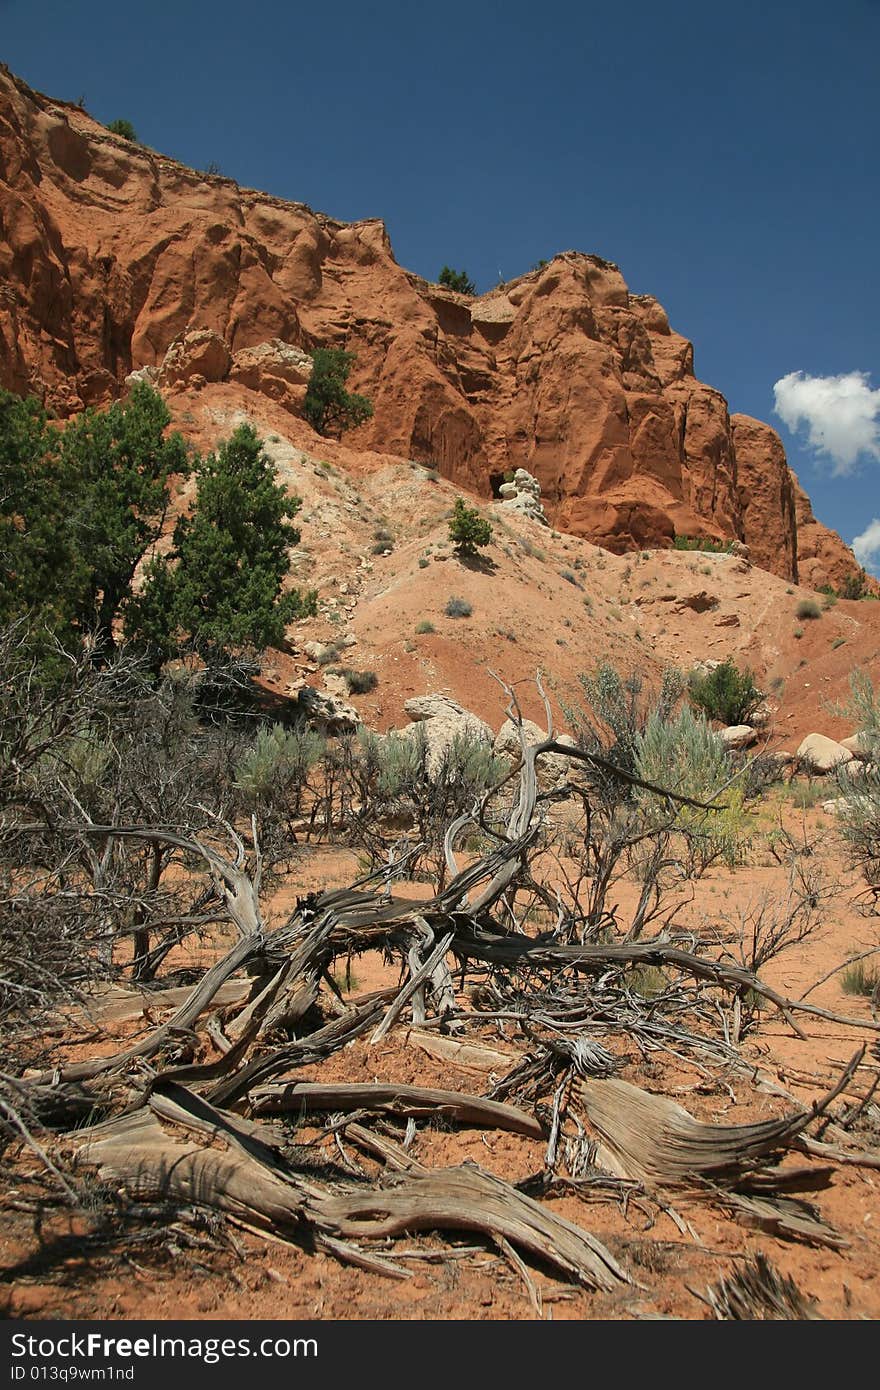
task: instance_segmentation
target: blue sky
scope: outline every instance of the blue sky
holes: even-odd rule
[[[419,7],[409,3],[304,5],[276,0],[153,1],[144,7],[89,0],[0,0],[0,58],[37,89],[83,103],[98,120],[128,117],[144,142],[199,168],[213,161],[230,177],[345,219],[384,217],[399,262],[432,279],[444,263],[466,269],[482,291],[564,248],[595,252],[619,264],[632,290],[657,295],[675,327],[694,341],[697,375],[723,391],[732,407],[774,423],[821,519],[851,540],[867,533],[861,555],[880,573],[880,296],[877,278],[880,0],[743,0],[724,6],[693,0],[631,0],[627,6],[556,0]]]

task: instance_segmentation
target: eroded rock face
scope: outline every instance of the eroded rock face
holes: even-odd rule
[[[799,571],[798,536],[795,493],[796,479],[788,467],[782,443],[775,431],[767,425],[748,416],[735,414],[731,418],[732,435],[737,461],[737,483],[743,522],[743,539],[748,547],[748,558],[756,565],[789,578],[797,578]]]
[[[810,500],[792,471],[798,547],[798,577],[801,584],[817,589],[828,584],[838,590],[848,577],[858,570],[851,552],[838,535],[821,524],[814,516]],[[876,593],[878,587],[875,580],[871,586]]]
[[[227,377],[232,361],[231,355],[222,337],[212,329],[189,330],[173,342],[166,353],[156,378],[159,390],[172,390],[191,383],[198,377],[205,382],[220,382]]]
[[[302,408],[313,366],[312,357],[302,349],[275,339],[239,351],[233,357],[229,374],[230,378],[277,401],[297,414]]]
[[[162,368],[168,386],[230,378],[300,413],[307,379],[306,354],[317,345],[344,347],[358,356],[348,386],[371,397],[375,415],[346,439],[353,444],[435,466],[456,484],[489,498],[502,475],[522,469],[535,479],[549,523],[619,551],[670,544],[676,533],[742,540],[756,562],[791,580],[839,583],[857,567],[840,539],[818,524],[787,466],[779,439],[766,424],[730,415],[722,394],[694,378],[692,348],[651,296],[630,294],[618,267],[595,256],[566,251],[542,268],[476,299],[426,282],[396,264],[384,225],[375,219],[346,225],[310,210],[190,169],[108,132],[77,107],[46,99],[0,68],[0,384],[21,393],[34,392],[63,415],[117,397],[132,371]],[[182,341],[181,362],[165,355]]]

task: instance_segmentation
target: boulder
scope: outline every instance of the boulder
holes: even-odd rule
[[[521,726],[506,718],[494,740],[493,751],[496,757],[503,758],[516,766],[521,760],[520,728],[527,747],[532,747],[546,739],[546,732],[532,721],[524,719]],[[543,787],[556,786],[567,780],[571,760],[559,753],[543,754],[537,764],[538,782]],[[556,735],[557,741],[575,746],[574,741],[568,734]]]
[[[852,761],[853,755],[849,750],[834,740],[820,734],[812,733],[803,740],[797,751],[797,757],[802,766],[813,773],[825,774]]]
[[[356,709],[337,696],[325,691],[318,691],[313,687],[306,685],[297,692],[297,701],[300,711],[311,724],[323,732],[331,734],[352,733],[358,728],[362,721]]]
[[[407,700],[404,707],[413,722],[400,732],[403,737],[413,737],[419,729],[424,730],[428,748],[428,768],[431,773],[436,772],[445,753],[457,736],[466,736],[491,749],[493,744],[493,734],[491,728],[477,716],[466,710],[449,697],[442,695],[427,695]]]
[[[206,382],[218,382],[226,379],[232,360],[229,349],[220,335],[209,329],[189,330],[172,342],[166,353],[158,373],[157,382],[160,387],[167,389],[179,388],[192,383],[193,378],[200,377]]]
[[[756,730],[749,725],[728,726],[719,731],[719,736],[727,749],[731,751],[735,751],[749,747],[755,743],[758,736]]]
[[[142,382],[150,386],[155,386],[158,375],[158,369],[150,364],[131,371],[125,378],[125,384],[130,387]]]
[[[854,758],[867,762],[870,758],[874,741],[866,731],[860,731],[840,741],[840,745],[851,753]]]

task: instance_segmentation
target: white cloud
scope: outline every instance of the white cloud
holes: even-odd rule
[[[880,519],[875,518],[860,535],[853,538],[852,545],[853,552],[860,564],[866,568],[874,570],[880,560]]]
[[[802,425],[807,428],[809,446],[817,453],[828,455],[833,461],[833,472],[838,475],[851,471],[861,454],[880,460],[880,389],[872,390],[867,373],[856,371],[836,376],[815,377],[798,370],[785,376],[774,384],[775,411],[793,433]]]

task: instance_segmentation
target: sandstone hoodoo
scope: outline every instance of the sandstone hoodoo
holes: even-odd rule
[[[841,539],[816,522],[772,428],[730,413],[723,395],[694,376],[693,349],[652,296],[631,293],[618,267],[593,255],[570,252],[478,298],[421,279],[396,264],[383,223],[373,220],[347,224],[215,176],[206,176],[106,130],[78,107],[43,97],[0,67],[0,214],[5,235],[0,250],[0,386],[41,396],[61,415],[119,396],[131,371],[160,370],[165,387],[229,380],[274,398],[297,416],[302,412],[311,350],[343,347],[357,358],[350,386],[372,400],[375,414],[350,437],[361,447],[422,462],[473,493],[500,496],[533,515],[616,551],[671,545],[677,536],[746,542],[754,562],[790,580],[839,586],[859,570]]]

